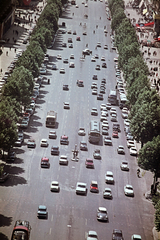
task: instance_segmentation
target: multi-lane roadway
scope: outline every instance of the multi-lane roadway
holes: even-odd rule
[[[78,35],[58,32],[53,48],[48,50],[50,58],[50,63],[55,63],[59,69],[55,71],[48,69],[48,74],[47,78],[50,78],[50,85],[44,82],[40,90],[40,95],[37,100],[35,112],[31,120],[29,128],[25,132],[25,141],[21,148],[16,148],[17,156],[16,162],[7,165],[12,177],[7,182],[0,186],[1,220],[1,232],[10,239],[12,230],[16,220],[20,219],[29,221],[32,227],[31,234],[31,240],[71,240],[76,239],[81,240],[85,238],[89,230],[95,230],[100,240],[112,239],[112,233],[113,229],[120,229],[123,231],[124,239],[130,240],[133,233],[140,234],[143,240],[152,240],[153,214],[153,205],[144,199],[144,194],[148,189],[144,180],[137,178],[136,171],[136,158],[130,155],[126,143],[123,120],[121,116],[121,111],[117,105],[118,121],[121,126],[121,131],[118,139],[112,139],[114,146],[105,146],[102,141],[97,145],[89,144],[88,139],[89,122],[92,119],[100,120],[100,103],[107,103],[107,99],[110,89],[115,89],[116,84],[114,62],[113,60],[117,55],[116,51],[111,51],[110,22],[106,17],[105,6],[105,2],[95,1],[88,1],[88,8],[79,0],[77,2],[79,8],[69,5],[59,20],[59,30],[67,30],[76,31]],[[97,74],[99,80],[95,80],[99,87],[101,79],[106,77],[106,93],[103,101],[99,101],[96,96],[91,94],[91,87],[93,74]],[[50,129],[45,127],[45,121],[46,115],[49,110],[55,110],[57,113],[57,139],[48,139]],[[59,165],[59,156],[51,156],[51,145],[58,145],[60,148],[60,153],[68,156],[69,162],[68,166],[63,166]],[[86,169],[84,160],[88,157],[93,157],[93,151],[97,148],[101,150],[102,160],[94,160],[95,169]],[[79,162],[71,161],[72,154],[75,144],[79,146],[80,140],[85,140],[88,145],[88,151],[79,151]],[[98,222],[96,217],[98,207],[106,207],[108,211],[109,222],[106,223]],[[37,211],[39,203],[47,206],[48,210],[48,220],[42,220],[37,218]],[[78,181],[87,183],[88,192],[86,196],[76,195],[75,188]],[[133,186],[135,195],[133,198],[124,196],[124,186],[129,183]],[[112,171],[114,176],[115,181],[114,185],[107,185],[105,182],[105,174],[107,170]],[[58,181],[60,185],[60,193],[54,193],[50,191],[50,183],[54,180]],[[113,196],[112,200],[103,199],[103,189],[108,186],[111,188]],[[99,187],[99,193],[90,193],[89,188],[92,180],[97,180]],[[45,169],[41,168],[40,161],[42,157],[49,157],[50,161],[50,169]],[[121,171],[120,164],[125,158],[129,162],[130,172]],[[36,149],[28,149],[26,144],[29,137],[33,137],[36,141]],[[105,56],[107,67],[100,70],[95,70],[96,63],[102,65],[101,56]],[[60,136],[64,134],[69,137],[69,145],[60,145]],[[88,48],[92,51],[92,55],[86,57],[82,60],[82,52],[86,47],[88,43]],[[40,139],[47,138],[49,142],[49,146],[45,148],[40,147]],[[122,144],[125,148],[125,155],[121,155],[117,154],[117,147]],[[69,64],[63,64],[64,57],[75,63],[75,68],[69,68]],[[78,136],[78,131],[79,127],[84,127],[86,131],[86,136]],[[98,111],[98,116],[91,116],[91,111],[92,107],[97,107]],[[84,87],[78,87],[76,83],[77,79],[84,80]],[[63,109],[63,102],[70,102],[70,110]],[[96,62],[91,62],[91,56],[96,54],[100,55]],[[73,48],[69,48],[67,41],[70,36],[73,41]],[[109,135],[112,136],[112,124],[108,116],[109,126]],[[63,91],[63,84],[69,84],[69,91]],[[62,67],[65,68],[65,74],[60,74],[58,70]],[[61,54],[63,60],[57,60],[56,55]],[[67,49],[61,46],[65,41],[67,44]],[[96,48],[97,42],[101,42],[101,47]],[[108,44],[108,50],[104,50],[104,44]],[[109,31],[105,37],[104,27]],[[81,41],[76,41],[76,36],[80,36]],[[74,54],[75,59],[70,59],[70,54]],[[65,22],[66,28],[62,27],[62,22]],[[85,13],[88,15],[88,19],[84,18]],[[88,35],[83,35],[84,30]]]

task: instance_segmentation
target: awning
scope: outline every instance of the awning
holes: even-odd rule
[[[143,11],[143,15],[145,15],[147,13],[147,9],[144,9]]]
[[[155,19],[160,20],[160,15],[156,14],[154,14],[153,17]]]

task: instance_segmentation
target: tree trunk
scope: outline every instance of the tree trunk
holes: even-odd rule
[[[141,144],[141,149],[143,147],[144,143],[142,141]]]

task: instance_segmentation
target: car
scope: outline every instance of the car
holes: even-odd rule
[[[78,135],[83,136],[85,136],[86,135],[85,130],[85,128],[81,127],[80,127],[78,131]]]
[[[134,193],[132,185],[126,184],[128,185],[124,186],[124,193],[126,196],[130,196],[134,197]]]
[[[137,234],[133,234],[131,238],[131,240],[142,240],[141,236]]]
[[[60,72],[61,74],[65,74],[65,69],[64,68],[60,68]]]
[[[83,35],[87,35],[87,32],[85,31],[84,30]]]
[[[113,131],[116,131],[121,132],[120,128],[120,124],[118,123],[113,123],[113,128],[112,126]]]
[[[105,127],[107,127],[109,130],[109,127],[108,120],[104,120],[102,123],[102,128]]]
[[[22,139],[18,137],[19,138],[15,141],[14,146],[19,147],[21,147],[22,143]]]
[[[109,110],[111,109],[111,103],[106,103],[106,107],[108,111]]]
[[[81,41],[80,37],[78,36],[76,39],[76,41]]]
[[[117,153],[120,154],[125,154],[125,151],[123,146],[121,145],[119,145],[117,149]]]
[[[73,43],[72,38],[68,38],[68,43],[72,43],[72,41]]]
[[[130,120],[129,119],[125,119],[124,121],[124,125],[128,127],[129,127],[130,124]]]
[[[98,115],[98,111],[97,108],[93,107],[91,111],[91,115],[97,116]]]
[[[94,74],[92,78],[94,79],[92,80],[98,80],[98,79],[97,75]]]
[[[79,6],[77,5],[74,7],[79,8]]]
[[[35,148],[36,147],[36,143],[34,139],[29,139],[27,142],[27,147],[30,148]]]
[[[105,188],[103,192],[103,198],[108,199],[112,199],[112,192],[110,188]]]
[[[83,80],[77,80],[77,83],[78,87],[84,87],[84,83]]]
[[[100,65],[96,65],[95,69],[98,70],[100,70]]]
[[[96,62],[96,60],[94,56],[91,57],[91,62]]]
[[[49,158],[45,157],[44,156],[41,160],[41,167],[45,168],[49,168],[50,167]]]
[[[93,153],[94,160],[95,159],[101,159],[101,158],[100,150],[99,149],[95,149]]]
[[[0,183],[4,183],[9,177],[10,176],[9,173],[3,172],[0,174]]]
[[[97,54],[96,53],[94,57],[96,58],[94,59],[99,59],[99,55]]]
[[[67,43],[62,43],[62,47],[67,47]]]
[[[60,140],[60,144],[67,145],[69,144],[68,136],[64,135],[62,135]]]
[[[73,44],[69,44],[68,46],[69,48],[73,48]]]
[[[122,112],[122,117],[123,119],[127,119],[128,117],[128,113],[124,112]]]
[[[108,110],[104,108],[104,109],[101,110],[101,117],[102,115],[107,117],[108,115]]]
[[[68,34],[72,34],[72,32],[69,28],[68,33]]]
[[[50,191],[57,192],[61,191],[60,190],[59,183],[58,181],[52,181],[50,187]]]
[[[128,140],[127,142],[127,146],[128,148],[135,147],[135,144],[133,140]]]
[[[112,142],[111,137],[107,136],[105,136],[104,139],[104,143],[105,145],[109,145],[112,146]]]
[[[98,236],[96,231],[92,231],[90,230],[87,235],[87,240],[98,240]]]
[[[82,182],[77,182],[76,189],[76,194],[80,194],[85,195],[87,194],[87,184]]]
[[[113,122],[117,122],[117,114],[113,113],[111,115],[111,121]]]
[[[59,155],[59,147],[57,146],[52,146],[51,151],[51,155]]]
[[[109,127],[103,127],[102,130],[102,135],[109,135],[108,128]]]
[[[127,133],[126,138],[128,140],[133,140],[134,139],[131,133],[129,133],[131,132]]]
[[[64,104],[63,108],[66,109],[70,109],[70,107],[69,102],[64,102]]]
[[[68,63],[68,58],[65,58],[63,61],[63,63]]]
[[[81,141],[80,144],[80,150],[87,151],[88,150],[87,145],[88,144],[84,141]]]
[[[86,2],[85,7],[88,7],[88,4]]]
[[[76,35],[77,33],[75,29],[73,32],[73,35]]]
[[[114,114],[112,113],[116,114],[116,108],[112,107],[111,107],[110,111],[110,115]]]
[[[136,147],[131,147],[130,150],[130,155],[133,156],[137,156],[137,151]]]
[[[20,124],[20,128],[27,128],[29,124],[29,122],[24,120],[22,120],[22,122]]]
[[[58,54],[57,57],[58,60],[61,60],[62,58],[61,54]]]
[[[97,47],[101,47],[101,43],[99,41],[97,44]]]
[[[122,161],[120,166],[121,170],[125,171],[129,171],[129,169],[128,162],[126,161]]]
[[[106,49],[108,49],[108,45],[104,45],[104,49],[108,50]]]
[[[99,207],[97,210],[97,220],[100,221],[106,221],[107,223],[108,219],[107,210],[105,207]]]
[[[96,82],[92,82],[91,89],[97,89],[98,87],[97,88],[97,83]]]
[[[94,166],[93,159],[89,158],[87,158],[85,162],[86,168],[94,168]]]
[[[103,57],[102,55],[101,60],[101,61],[105,61],[106,60],[104,55]]]
[[[97,181],[91,181],[90,188],[90,192],[100,193],[99,192],[98,185]]]
[[[118,138],[118,131],[113,131],[112,134],[113,139],[114,138]]]
[[[74,59],[74,54],[71,54],[70,57],[70,59]]]
[[[45,205],[39,205],[37,215],[38,218],[47,218],[48,217],[48,213],[47,208]]]
[[[103,100],[103,94],[99,93],[97,96],[97,100]]]
[[[72,62],[70,62],[69,65],[70,68],[74,68],[75,66],[76,65]]]
[[[93,88],[92,91],[92,95],[97,95],[98,93],[96,88]]]
[[[106,105],[107,104],[103,103],[100,105],[100,109],[101,111],[105,109],[106,109]]]
[[[29,124],[30,118],[29,116],[23,116],[22,122],[23,121],[27,121]]]
[[[69,89],[69,85],[65,84],[63,84],[63,90],[64,90],[68,91]]]
[[[61,155],[59,160],[59,164],[62,165],[68,165],[68,160],[66,155]]]
[[[106,78],[104,78],[101,80],[101,84],[104,83],[102,84],[106,84]]]
[[[48,140],[46,139],[42,139],[40,142],[40,146],[43,147],[48,147]]]
[[[51,130],[49,133],[49,138],[52,139],[56,139],[57,137],[56,131],[55,130]]]
[[[114,229],[112,235],[112,240],[124,240],[122,232],[122,230]]]
[[[10,149],[7,156],[7,160],[10,161],[15,161],[16,157],[16,154],[14,150]]]
[[[102,68],[107,68],[107,64],[106,63],[102,63]]]
[[[105,182],[110,184],[114,184],[114,182],[113,173],[111,171],[107,171],[105,175]]]

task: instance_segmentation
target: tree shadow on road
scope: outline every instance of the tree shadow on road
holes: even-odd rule
[[[0,227],[10,226],[12,222],[12,217],[7,217],[1,214],[0,215]],[[6,237],[5,235],[1,233],[0,233],[0,239],[2,240],[3,238],[2,239],[3,235]],[[7,239],[9,238],[5,238],[3,239]],[[2,238],[1,235],[1,234],[2,234]]]

